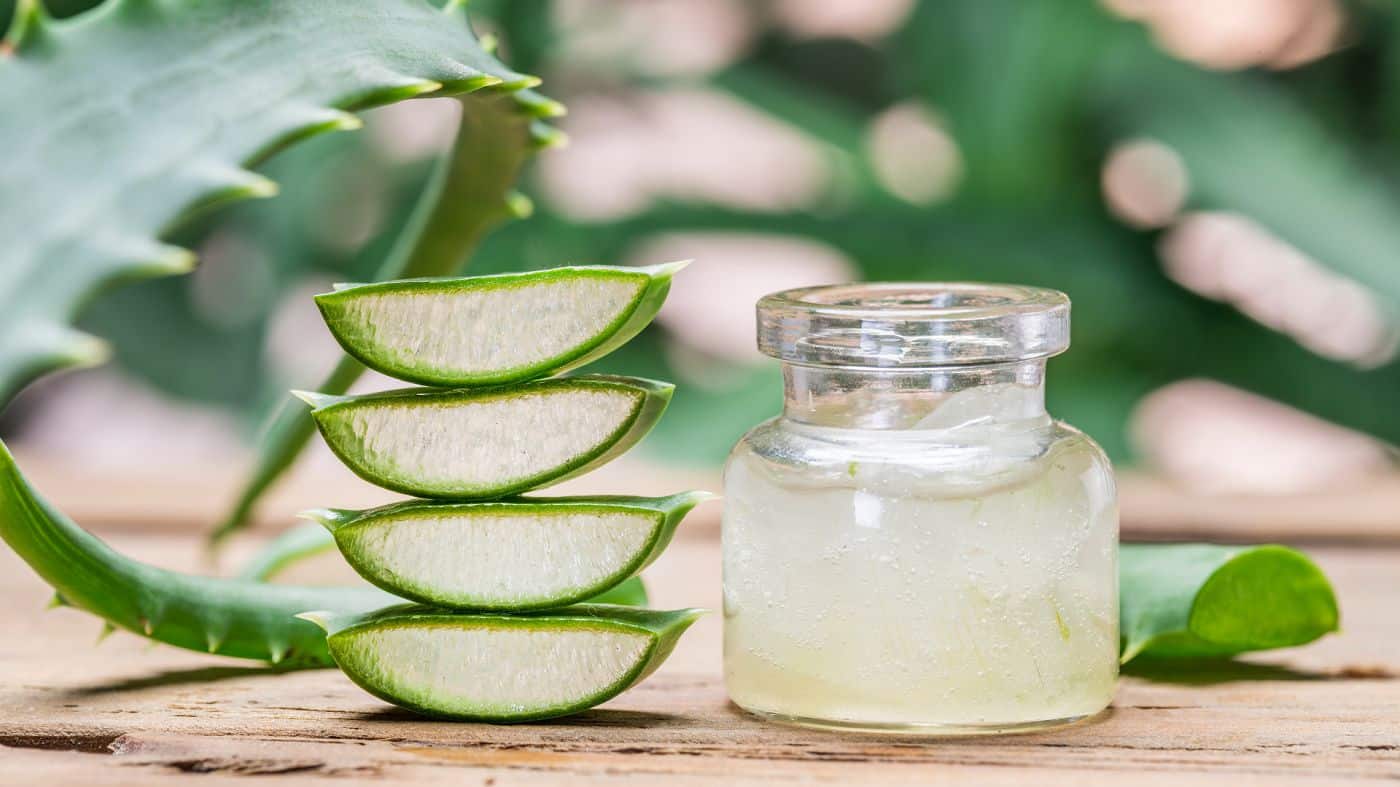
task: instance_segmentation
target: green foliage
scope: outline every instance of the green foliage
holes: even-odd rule
[[[1231,656],[1244,652],[1305,644],[1338,629],[1339,615],[1336,599],[1325,574],[1303,554],[1283,546],[1229,547],[1204,544],[1122,545],[1120,559],[1120,622],[1124,663],[1140,656],[1181,658]]]
[[[41,578],[55,589],[55,605],[80,608],[105,620],[104,634],[116,627],[166,644],[197,651],[306,667],[332,667],[322,633],[314,626],[293,616],[308,609],[332,609],[344,614],[366,613],[399,600],[373,587],[319,588],[267,584],[252,580],[203,577],[160,569],[119,555],[44,501],[21,474],[7,448],[0,443],[0,536]]]
[[[6,41],[10,55],[0,62],[0,103],[25,110],[0,115],[0,145],[8,154],[0,232],[7,239],[0,309],[0,401],[8,401],[23,384],[48,371],[97,363],[107,355],[104,343],[69,327],[82,306],[99,290],[117,283],[188,272],[194,255],[161,239],[192,214],[223,203],[276,194],[276,183],[246,168],[292,142],[327,131],[359,127],[348,111],[430,93],[452,95],[496,87],[515,92],[537,80],[506,69],[481,50],[463,18],[445,19],[428,3],[385,1],[362,4],[353,15],[335,3],[228,0],[196,4],[140,0],[113,0],[73,19],[54,21],[36,2],[20,2]],[[530,94],[521,94],[521,106],[546,111],[554,107]],[[315,37],[287,36],[285,30],[322,30]],[[44,118],[45,134],[33,134],[30,118]]]

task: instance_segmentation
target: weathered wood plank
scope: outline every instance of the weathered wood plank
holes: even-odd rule
[[[1400,618],[1400,550],[1326,548],[1314,551],[1339,585],[1346,632],[1310,647],[1270,655],[1186,685],[1145,677],[1125,678],[1111,713],[1075,728],[1025,736],[941,740],[843,735],[761,724],[727,704],[719,676],[719,619],[703,620],[660,674],[607,706],[575,718],[511,727],[427,722],[363,694],[335,671],[271,674],[243,663],[147,646],[135,637],[119,635],[95,649],[96,621],[72,610],[41,611],[47,592],[11,554],[0,551],[0,620],[8,633],[0,646],[0,784],[155,784],[196,774],[211,784],[257,774],[260,783],[348,778],[388,784],[736,784],[796,782],[923,783],[956,779],[979,783],[1174,784],[1305,784],[1381,782],[1400,779]],[[718,606],[718,547],[710,538],[682,538],[650,573],[658,604]],[[115,541],[119,548],[166,565],[196,565],[194,538],[124,535]]]

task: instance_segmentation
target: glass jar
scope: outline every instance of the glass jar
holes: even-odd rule
[[[1044,406],[1045,361],[1068,347],[1070,303],[1063,293],[1038,288],[974,284],[857,284],[792,290],[767,296],[758,303],[759,349],[782,361],[786,401],[781,415],[757,426],[739,442],[726,465],[723,534],[725,674],[729,696],[739,706],[762,717],[817,726],[947,734],[1029,729],[1072,721],[1101,711],[1112,699],[1118,669],[1117,553],[1118,518],[1113,470],[1100,448],[1084,434],[1049,417]]]

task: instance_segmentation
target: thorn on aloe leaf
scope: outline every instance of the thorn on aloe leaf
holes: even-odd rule
[[[517,74],[511,74],[509,78],[503,80],[500,86],[503,90],[513,92],[533,88],[539,86],[543,81],[540,77],[533,75],[515,73]]]
[[[46,609],[53,609],[61,607],[69,606],[68,602],[60,594],[55,593],[46,606]]]
[[[59,343],[60,349],[55,354],[65,365],[80,368],[88,368],[98,366],[109,360],[112,354],[112,348],[105,340],[65,326],[61,328],[62,338]]]
[[[520,91],[513,94],[517,104],[528,116],[539,118],[552,118],[564,116],[567,112],[565,106],[559,102],[540,95],[531,91]]]
[[[565,132],[538,120],[531,122],[529,130],[531,142],[535,149],[539,150],[547,148],[563,146],[568,143],[568,137]]]
[[[499,46],[499,41],[498,37],[492,34],[485,34],[480,37],[478,42],[483,51],[489,54],[494,54]]]
[[[477,72],[471,76],[453,79],[443,79],[443,86],[451,92],[462,93],[472,93],[487,88],[500,86],[505,83],[501,77]]]
[[[379,87],[369,89],[348,102],[348,106],[355,108],[381,105],[409,99],[443,89],[442,83],[433,80],[421,79],[405,75],[385,72],[367,77],[370,82],[380,83]]]
[[[104,622],[95,643],[99,645],[105,641],[110,635],[116,631],[115,627],[111,622]]]

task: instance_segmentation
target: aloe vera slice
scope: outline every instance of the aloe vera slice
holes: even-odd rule
[[[489,722],[519,722],[551,718],[578,712],[605,702],[645,678],[664,661],[685,629],[703,613],[699,610],[656,611],[609,605],[581,605],[552,611],[512,615],[450,612],[414,605],[392,607],[365,615],[342,616],[313,612],[299,616],[325,628],[330,654],[349,678],[370,693],[389,702],[432,717]]]
[[[628,450],[655,425],[669,401],[675,386],[645,379],[592,375],[539,381],[487,389],[407,389],[350,398],[295,392],[314,407],[312,415],[331,450],[355,473],[377,486],[421,497],[467,500],[496,498],[554,483],[592,470]]]
[[[1228,546],[1205,544],[1135,545],[1122,545],[1120,553],[1120,629],[1124,644],[1121,660],[1125,663],[1140,655],[1167,658],[1232,656],[1243,652],[1301,645],[1339,629],[1339,613],[1336,597],[1326,576],[1305,554],[1280,545]]]
[[[362,512],[326,508],[303,513],[329,529],[346,561],[366,580],[400,597],[431,605],[460,609],[515,611],[566,606],[602,594],[647,567],[668,545],[680,520],[697,504],[710,497],[707,493],[690,492],[664,498],[616,497],[529,499],[483,503],[441,503],[413,501]]]
[[[369,367],[396,378],[426,385],[449,386],[509,383],[561,373],[598,359],[626,343],[652,321],[670,289],[671,278],[687,263],[672,263],[642,268],[599,266],[580,266],[502,275],[411,280],[347,286],[315,298],[328,326],[345,351]]]

